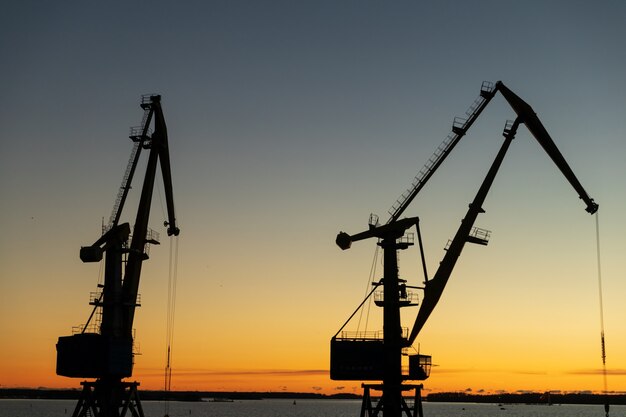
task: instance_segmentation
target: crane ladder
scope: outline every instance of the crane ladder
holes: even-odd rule
[[[150,122],[149,117],[151,112],[151,108],[147,103],[146,98],[142,95],[142,104],[141,106],[144,110],[144,112],[140,126],[131,127],[129,137],[134,143],[124,175],[110,216],[108,224],[103,231],[103,234],[112,227],[116,220],[117,215],[126,190],[130,188],[130,179],[139,149],[143,145],[146,138],[143,133],[145,130],[146,124]],[[148,130],[145,136],[150,136],[151,132]]]
[[[396,201],[388,211],[390,217],[387,224],[397,220],[404,210],[430,178],[434,172],[448,155],[459,141],[465,134],[495,94],[495,86],[493,82],[484,81],[481,87],[480,96],[470,105],[469,109],[465,112],[466,118],[459,117],[455,117],[453,123],[452,130],[431,156],[423,167],[415,177],[411,185]]]

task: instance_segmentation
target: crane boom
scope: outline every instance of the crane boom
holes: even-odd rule
[[[599,206],[590,198],[578,180],[530,105],[514,93],[500,81],[493,83],[485,81],[481,87],[480,96],[475,100],[466,113],[466,118],[456,117],[453,124],[452,131],[441,144],[416,176],[412,184],[397,200],[389,211],[390,217],[386,224],[397,221],[439,167],[480,115],[497,92],[501,93],[529,130],[556,164],[587,206],[586,210],[593,215]]]
[[[147,239],[148,225],[157,166],[157,162],[160,162],[166,200],[168,220],[166,223],[168,235],[179,235],[179,230],[176,225],[174,209],[172,186],[168,144],[167,129],[160,102],[160,96],[151,96],[150,106],[154,114],[154,131],[151,136],[149,156],[130,246],[124,277],[122,289],[122,301],[126,308],[122,323],[123,332],[127,335],[131,334],[132,330],[142,264],[145,259],[144,250],[145,243],[149,243]]]
[[[598,205],[593,199],[589,197],[532,108],[527,103],[505,86],[502,82],[498,81],[496,85],[496,91],[500,91],[518,116],[507,135],[514,135],[520,123],[524,123],[528,129],[550,157],[586,204],[586,211],[593,215],[598,209]],[[472,224],[466,225],[467,219],[473,217],[472,225],[478,213],[473,212],[478,207],[471,207],[476,203],[472,203],[469,210],[438,269],[433,279],[427,282],[424,294],[424,298],[408,340],[409,345],[412,344],[423,327],[439,300],[458,257],[462,250]]]
[[[578,193],[580,198],[584,201],[587,206],[585,210],[592,214],[598,210],[598,205],[594,201],[586,192],[564,158],[534,111],[531,106],[514,93],[499,80],[496,84],[496,89],[500,91],[509,104],[521,119],[531,133],[558,167],[569,182]]]
[[[505,130],[505,140],[475,197],[469,207],[468,211],[448,248],[444,257],[433,278],[426,282],[423,299],[415,322],[407,341],[408,346],[412,345],[420,331],[437,304],[441,296],[458,258],[462,251],[466,242],[472,242],[486,244],[486,241],[476,241],[471,239],[470,233],[477,217],[480,213],[484,213],[482,206],[509,147],[514,137],[520,121],[518,117],[510,129]]]
[[[452,131],[440,145],[421,170],[416,176],[410,188],[406,190],[394,204],[389,211],[390,217],[387,224],[397,221],[410,204],[461,139],[467,132],[494,96],[496,91],[492,82],[484,81],[481,87],[480,95],[472,104],[466,112],[466,118],[459,117],[455,117],[453,124]]]

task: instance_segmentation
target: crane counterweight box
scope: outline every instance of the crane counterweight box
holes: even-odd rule
[[[132,338],[108,338],[96,333],[84,333],[70,336],[60,337],[56,346],[57,350],[57,358],[56,371],[58,375],[70,377],[91,378],[99,378],[104,376],[115,375],[122,377],[132,376]]]
[[[331,341],[331,353],[330,376],[332,380],[367,380],[372,381],[383,380],[384,372],[384,346],[383,339],[368,339],[334,338]],[[403,369],[402,380],[424,380],[429,377],[431,368],[431,356],[419,354],[408,354],[408,368]]]
[[[384,353],[383,339],[348,339],[334,338],[331,340],[330,369],[330,377],[334,380],[382,380],[384,373],[384,367],[383,363]]]

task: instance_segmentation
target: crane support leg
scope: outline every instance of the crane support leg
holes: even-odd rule
[[[71,417],[85,417],[89,416],[98,417],[144,417],[143,411],[137,390],[138,382],[124,382],[117,380],[107,380],[99,379],[95,381],[85,381],[81,383],[83,387],[80,398],[74,411]]]
[[[389,409],[386,405],[383,396],[373,405],[372,397],[370,393],[371,389],[380,390],[384,390],[384,384],[361,384],[364,390],[360,417],[377,417],[382,413],[386,417],[389,415]],[[414,401],[412,409],[402,396],[400,396],[400,416],[404,415],[406,417],[424,417],[421,395],[422,384],[416,385],[407,384],[402,386],[400,391],[404,391],[414,389]],[[386,409],[387,414],[384,413]]]

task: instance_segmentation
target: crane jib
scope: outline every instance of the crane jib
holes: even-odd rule
[[[146,259],[144,253],[154,185],[158,164],[161,168],[168,214],[168,235],[178,235],[179,231],[176,225],[173,198],[171,174],[169,160],[167,128],[162,110],[159,96],[153,96],[151,106],[154,112],[154,131],[151,138],[150,152],[147,165],[138,208],[127,262],[123,282],[123,301],[127,307],[123,315],[123,329],[126,334],[132,334],[135,309],[138,292],[142,263]]]
[[[591,214],[596,212],[599,206],[586,192],[534,111],[531,106],[514,93],[499,80],[496,84],[495,92],[500,91],[517,115],[512,134],[514,137],[518,124],[523,123],[554,162],[587,206],[585,210]],[[438,270],[433,279],[427,282],[424,292],[424,297],[414,325],[408,340],[408,345],[412,344],[436,306],[439,300],[458,257],[468,236],[469,228],[462,232],[463,224],[462,224],[447,252]],[[471,217],[473,202],[463,222]],[[507,136],[505,129],[505,137]]]
[[[437,304],[441,296],[454,267],[464,247],[465,243],[469,241],[470,234],[477,216],[484,212],[482,206],[498,171],[513,139],[519,121],[515,121],[514,128],[507,136],[499,151],[474,199],[470,205],[468,211],[452,241],[432,280],[427,282],[424,291],[424,297],[408,340],[408,346],[412,344]]]
[[[588,195],[543,125],[530,105],[514,93],[499,80],[495,86],[501,93],[526,126],[527,128],[547,153],[576,191],[581,199],[585,202],[587,206],[586,210],[591,214],[595,213],[599,206]]]
[[[513,92],[500,81],[494,83],[484,82],[481,88],[480,96],[466,113],[467,118],[455,118],[452,131],[436,151],[416,177],[411,188],[406,191],[396,202],[389,212],[391,216],[385,227],[377,226],[369,230],[352,236],[345,233],[339,233],[336,243],[343,249],[348,249],[353,241],[374,237],[386,228],[399,227],[399,217],[406,209],[459,141],[467,132],[474,122],[497,92],[501,93],[518,116],[512,128],[507,125],[504,135],[509,141],[513,138],[519,124],[523,123],[553,161],[575,190],[586,205],[586,211],[592,214],[598,210],[598,204],[588,195],[534,111],[532,107]],[[424,296],[414,328],[411,333],[410,342],[412,343],[438,302],[448,279],[465,242],[472,239],[467,228],[459,237],[459,244],[457,248],[454,244],[447,250],[446,255],[433,279],[427,281]],[[478,209],[482,203],[472,205]],[[467,218],[473,210],[470,206]]]

